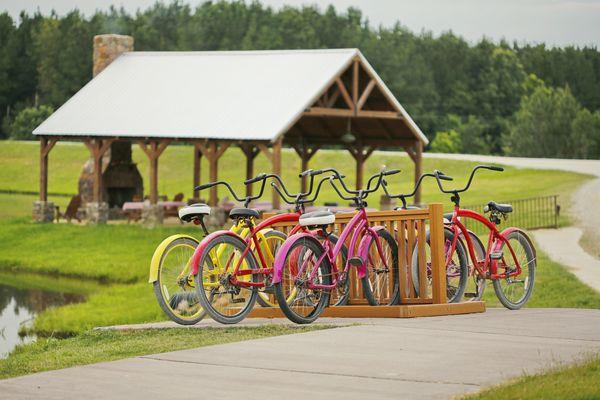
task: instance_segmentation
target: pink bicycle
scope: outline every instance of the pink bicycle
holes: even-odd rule
[[[392,235],[382,226],[370,226],[365,208],[367,204],[365,200],[368,195],[378,190],[384,176],[390,175],[400,172],[399,170],[381,171],[368,180],[367,188],[363,190],[350,190],[345,183],[341,174],[336,171],[331,171],[336,175],[329,178],[329,182],[342,199],[351,200],[355,203],[357,212],[342,231],[336,244],[330,243],[328,227],[335,222],[335,215],[328,211],[320,211],[304,214],[299,219],[299,224],[320,231],[324,239],[320,241],[313,234],[302,232],[289,236],[280,249],[275,258],[273,277],[273,283],[278,304],[283,312],[291,321],[301,324],[310,323],[317,319],[329,302],[330,292],[338,287],[347,285],[351,266],[355,267],[366,298],[371,305],[389,305],[397,303],[399,296],[397,266],[398,254],[397,245]],[[337,267],[335,261],[342,250],[343,245],[349,238],[348,259],[341,271]],[[350,196],[342,194],[334,181],[339,181],[343,189]]]

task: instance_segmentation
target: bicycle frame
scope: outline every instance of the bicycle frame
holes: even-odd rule
[[[263,231],[278,223],[289,222],[297,222],[301,214],[298,210],[298,212],[274,215],[255,226],[238,227],[238,233],[231,230],[225,230],[217,231],[207,236],[200,244],[196,250],[192,258],[192,276],[198,273],[200,258],[206,249],[208,243],[216,237],[223,235],[228,235],[238,238],[246,243],[244,251],[235,262],[235,265],[231,271],[230,283],[236,286],[243,287],[264,287],[266,282],[256,282],[240,280],[237,277],[252,275],[271,275],[274,267],[269,265],[260,245],[261,240],[265,240]],[[255,269],[240,269],[249,253],[251,257],[255,257],[254,250],[258,255],[257,262],[261,268]],[[294,234],[305,228],[297,224],[292,230],[290,234]],[[217,274],[222,274],[228,270],[230,264],[228,261],[224,270],[219,270]],[[273,261],[273,254],[266,254]]]
[[[456,244],[459,239],[459,233],[462,233],[467,245],[467,249],[473,265],[477,272],[482,276],[493,280],[497,279],[506,278],[507,274],[502,274],[498,274],[498,260],[493,260],[490,256],[494,250],[500,247],[503,242],[506,245],[511,253],[516,264],[516,270],[508,274],[508,276],[512,277],[520,275],[522,270],[512,247],[503,234],[505,232],[499,232],[495,225],[486,218],[472,210],[462,209],[456,204],[449,227],[453,231],[454,236],[450,251],[447,256],[446,265],[449,263],[456,249]],[[488,241],[485,252],[485,260],[479,260],[476,255],[473,243],[467,229],[459,219],[460,217],[469,218],[477,221],[487,227],[489,231],[488,237]]]
[[[358,277],[363,278],[366,274],[366,262],[368,255],[368,239],[374,236],[378,252],[382,255],[383,249],[376,231],[385,228],[381,226],[371,227],[368,224],[368,219],[367,214],[364,208],[359,208],[357,212],[348,223],[341,233],[333,249],[326,233],[323,233],[325,239],[322,245],[325,251],[317,261],[316,265],[310,273],[310,277],[308,281],[308,287],[311,289],[322,289],[329,290],[335,288],[338,283],[340,272],[335,261],[342,250],[342,247],[350,236],[350,245],[348,249],[348,257],[346,263],[342,272],[347,273],[350,266],[350,260],[357,255],[360,256],[363,261],[362,265],[358,267]],[[328,285],[318,284],[312,283],[318,271],[318,266],[327,257],[333,269],[333,274],[334,282]],[[299,232],[288,238],[278,254],[287,254],[292,245],[303,238],[310,238],[310,240],[315,240],[312,233]],[[277,283],[281,282],[285,260],[282,260],[277,256],[273,276],[273,283]],[[298,274],[300,277],[308,266],[306,261],[300,266]],[[355,250],[359,237],[361,240],[357,250]],[[389,268],[384,258],[385,267]]]

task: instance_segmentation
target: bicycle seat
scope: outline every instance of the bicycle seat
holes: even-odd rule
[[[327,225],[331,224],[335,222],[335,216],[332,212],[328,211],[316,211],[312,212],[306,213],[300,216],[299,221],[300,226],[320,226]]]
[[[190,222],[196,218],[202,218],[207,215],[210,215],[212,209],[208,205],[201,203],[198,203],[186,206],[178,210],[178,215],[181,220],[185,222]]]
[[[420,207],[412,205],[410,205],[405,208],[401,206],[393,208],[397,211],[400,210],[414,210],[421,209]]]
[[[230,211],[229,216],[231,219],[244,218],[251,217],[255,218],[259,218],[260,216],[259,212],[257,210],[246,208],[234,208]]]
[[[493,202],[495,201],[491,201],[489,202],[488,202],[487,206],[489,210],[494,210],[504,214],[510,213],[514,210],[513,209],[512,205],[508,204],[500,204]]]

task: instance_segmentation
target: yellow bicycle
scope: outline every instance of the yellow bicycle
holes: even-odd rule
[[[192,236],[178,233],[167,238],[156,248],[151,261],[149,282],[153,284],[154,292],[160,307],[170,319],[179,324],[186,325],[192,325],[197,323],[205,317],[206,313],[201,306],[195,288],[194,277],[190,272],[190,263],[195,250],[200,242]],[[267,262],[272,265],[276,253],[287,237],[284,233],[271,229],[256,233],[256,237]],[[204,217],[210,214],[210,207],[204,204],[195,204],[179,209],[179,218],[185,222],[191,222],[202,227],[204,237],[209,233],[204,223]],[[257,300],[260,305],[267,307],[276,306],[275,296],[267,291],[260,291]],[[250,233],[250,229],[241,219],[229,229],[234,233],[244,238]],[[215,258],[214,264],[224,250],[217,248],[211,256]]]

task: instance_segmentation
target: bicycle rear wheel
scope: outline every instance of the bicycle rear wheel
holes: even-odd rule
[[[370,305],[390,305],[397,304],[399,300],[398,258],[398,248],[396,242],[391,234],[386,229],[380,229],[377,232],[383,252],[380,253],[377,247],[375,238],[371,237],[368,246],[368,256],[366,261],[367,269],[366,275],[361,281],[364,294]]]
[[[239,238],[224,234],[212,239],[205,249],[200,259],[198,273],[196,277],[196,287],[201,304],[208,314],[215,320],[223,324],[233,324],[243,320],[252,309],[256,301],[258,292],[256,287],[244,287],[231,284],[231,277],[237,264],[240,263],[239,272],[250,269],[258,269],[257,263],[250,251],[241,259],[247,244]],[[259,278],[256,274],[238,275],[238,281],[257,282]]]
[[[506,277],[493,280],[494,289],[499,300],[507,308],[513,310],[520,309],[528,300],[532,293],[534,285],[536,264],[535,252],[530,242],[522,232],[518,231],[512,231],[505,237],[514,251],[514,257],[505,242],[503,243],[501,249],[503,256],[498,262],[497,274],[506,275]],[[515,277],[507,276],[512,272],[516,271],[517,261],[521,268],[521,274]]]
[[[206,314],[201,305],[194,286],[194,280],[190,273],[190,261],[198,244],[195,239],[184,237],[178,237],[169,242],[160,255],[157,279],[153,284],[153,289],[160,307],[171,320],[182,325],[194,325],[204,318]]]
[[[301,238],[293,244],[285,255],[281,281],[274,285],[276,297],[283,313],[292,321],[299,324],[307,324],[316,320],[329,303],[329,291],[322,289],[309,288],[309,284],[331,285],[331,266],[329,260],[325,255],[319,264],[318,261],[325,252],[315,239]],[[314,270],[315,274],[311,277]]]

